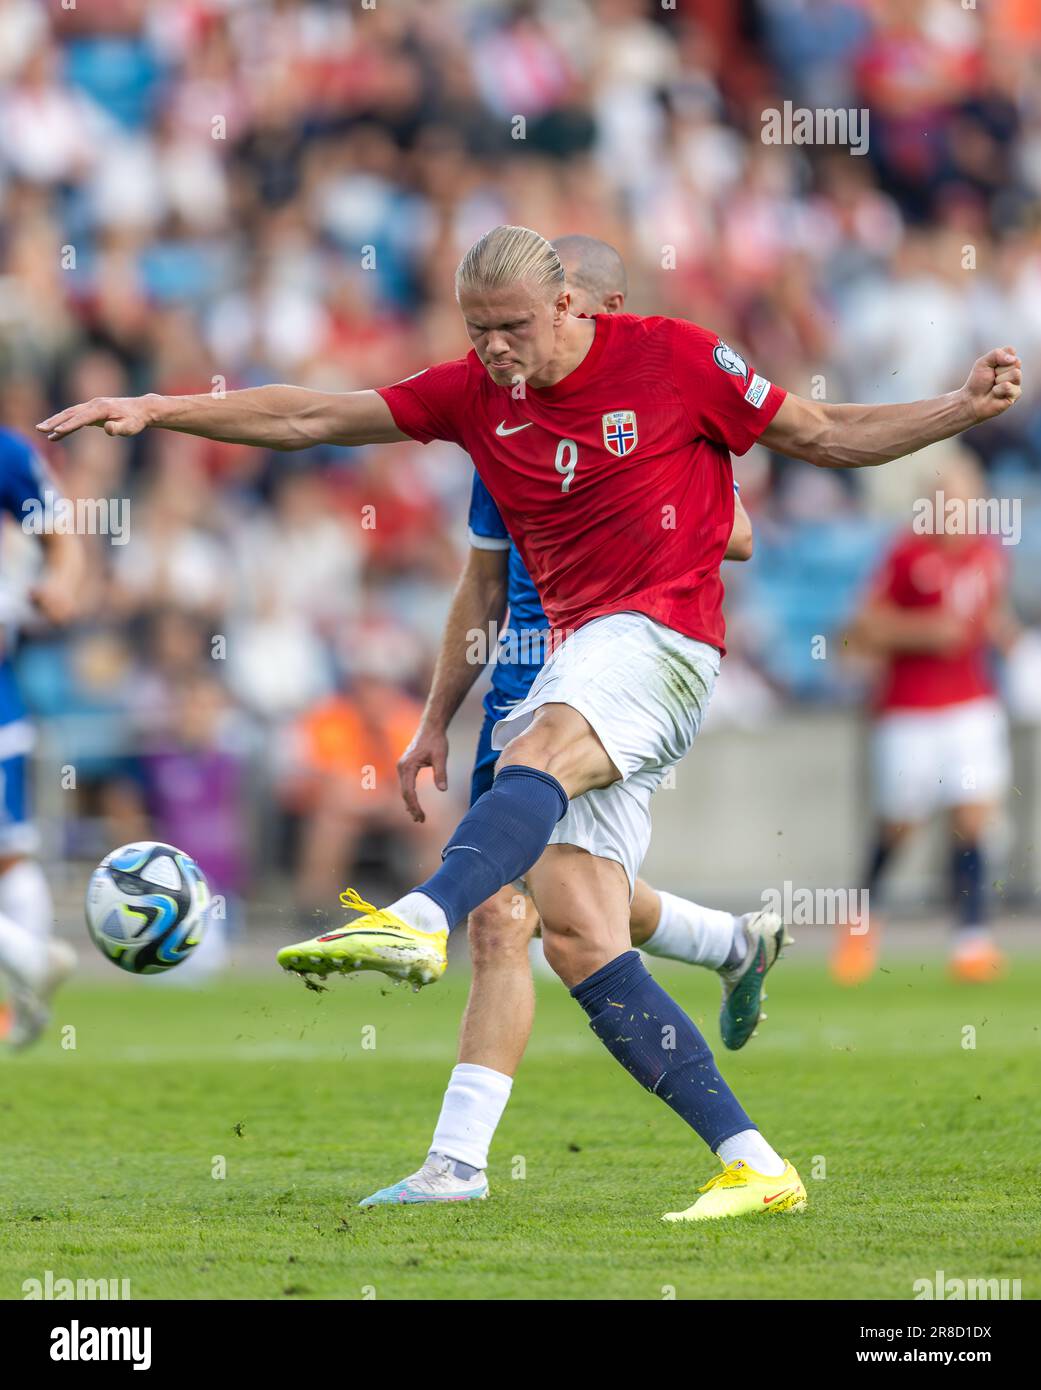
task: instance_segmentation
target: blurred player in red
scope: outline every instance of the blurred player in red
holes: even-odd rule
[[[1004,965],[988,926],[986,836],[1010,781],[1008,724],[990,670],[991,648],[1011,646],[1017,631],[1006,600],[1006,562],[1002,544],[994,535],[951,533],[938,516],[933,533],[901,535],[889,551],[852,626],[851,641],[882,658],[881,677],[873,698],[874,723],[872,757],[877,827],[864,882],[873,900],[879,901],[879,885],[895,853],[915,829],[940,809],[950,814],[950,879],[956,919],[951,973],[960,980],[975,982],[995,979]],[[870,921],[840,927],[832,971],[840,984],[857,984],[869,976],[877,963],[881,917],[873,911]],[[969,456],[960,453],[946,463],[935,486],[951,516],[972,515],[966,505],[983,494],[983,481]]]

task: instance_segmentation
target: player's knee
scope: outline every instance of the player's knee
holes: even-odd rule
[[[607,785],[618,776],[597,737],[583,720],[580,727],[573,722],[548,716],[533,724],[509,743],[499,759],[498,772],[511,765],[534,767],[552,776],[561,783],[572,797],[594,788]]]
[[[890,821],[883,824],[881,829],[880,838],[887,848],[894,850],[903,846],[912,836],[916,827],[915,823],[910,821]]]
[[[552,931],[543,923],[542,939],[544,956],[548,965],[560,977],[564,979],[568,972],[567,965],[571,958],[571,952],[567,938]]]
[[[533,767],[557,777],[566,760],[567,748],[556,735],[552,728],[534,725],[510,741],[501,754],[497,768],[497,773],[512,765]]]
[[[581,975],[576,976],[579,957],[585,953],[589,943],[589,932],[580,926],[577,919],[561,918],[552,923],[542,920],[542,938],[544,955],[551,968],[566,984],[574,983]]]
[[[558,977],[571,989],[604,965],[631,949],[628,911],[605,912],[602,900],[583,895],[581,900],[563,904],[552,918],[542,916],[542,939],[545,958]]]
[[[967,843],[977,843],[983,839],[991,818],[990,807],[982,805],[964,805],[953,808],[951,818],[951,827],[956,838]]]
[[[519,958],[527,959],[527,949],[533,934],[533,922],[529,919],[526,897],[518,890],[513,894],[501,893],[472,911],[468,923],[468,934],[472,965],[478,969],[487,964],[501,965],[507,959]]]

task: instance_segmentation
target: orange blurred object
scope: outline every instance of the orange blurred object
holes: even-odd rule
[[[877,926],[862,933],[853,934],[848,924],[839,925],[835,949],[831,961],[831,974],[838,984],[850,987],[864,983],[875,971],[878,961],[878,931]]]
[[[332,694],[303,715],[298,724],[305,770],[338,776],[360,785],[366,771],[373,785],[397,787],[397,760],[404,751],[415,730],[423,708],[413,698],[389,685],[360,680],[354,692]]]
[[[992,982],[1002,977],[1006,969],[1006,960],[1004,955],[992,942],[983,940],[957,950],[951,960],[950,971],[952,978],[959,982],[976,984]]]

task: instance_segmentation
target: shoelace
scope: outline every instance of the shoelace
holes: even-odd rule
[[[435,1159],[428,1158],[419,1171],[406,1181],[416,1188],[429,1192],[435,1193],[454,1177],[449,1161],[445,1158]]]
[[[724,1164],[721,1172],[713,1176],[709,1181],[697,1190],[701,1192],[706,1192],[715,1187],[732,1187],[745,1185],[746,1181],[745,1173],[746,1165],[740,1160],[736,1160],[729,1164]]]
[[[355,889],[348,887],[339,894],[339,901],[346,908],[355,910],[364,914],[371,914],[382,918],[386,913],[375,905],[363,899]]]

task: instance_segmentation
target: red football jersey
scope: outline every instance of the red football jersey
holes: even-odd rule
[[[745,453],[774,416],[787,394],[752,371],[738,354],[705,329],[678,319],[617,314],[596,316],[594,341],[577,369],[549,388],[526,386],[523,399],[493,381],[475,352],[380,390],[400,430],[419,441],[450,440],[467,450],[494,500],[541,597],[548,619],[556,631],[574,630],[598,616],[636,610],[681,633],[724,650],[723,587],[718,571],[733,527],[734,498],[730,453]]]
[[[988,663],[987,617],[1006,586],[1006,566],[998,544],[989,536],[964,537],[955,545],[935,536],[914,534],[901,538],[890,551],[873,583],[874,596],[904,609],[943,609],[962,618],[968,626],[969,638],[964,648],[947,653],[899,652],[891,654],[874,702],[877,710],[939,708],[993,695],[994,687]]]

